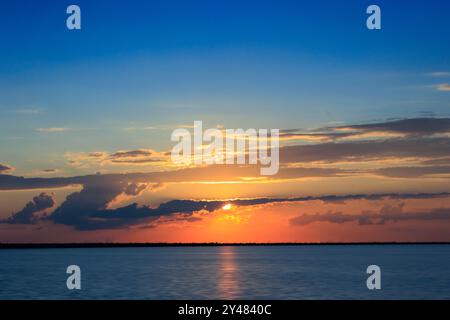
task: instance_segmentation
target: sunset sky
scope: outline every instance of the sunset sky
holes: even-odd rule
[[[366,27],[368,1],[270,1],[17,1],[1,4],[0,17],[0,242],[271,242],[450,241],[450,1],[375,1],[382,9],[382,30],[369,31]],[[171,134],[177,127],[191,130],[195,120],[202,120],[205,128],[280,129],[280,170],[276,176],[261,176],[258,165],[176,165],[170,160]],[[69,31],[66,27],[66,7],[72,3],[81,6],[82,30]]]

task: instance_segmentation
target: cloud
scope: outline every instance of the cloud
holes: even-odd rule
[[[446,83],[441,83],[443,84],[439,84],[434,87],[439,91],[450,91],[450,84]]]
[[[280,134],[280,138],[283,142],[283,140],[302,140],[312,142],[320,142],[333,141],[345,138],[352,136],[352,133],[331,132],[317,133],[299,132],[294,129],[290,129],[288,130],[283,130]]]
[[[125,184],[121,182],[112,183],[105,185],[99,182],[92,182],[83,186],[83,189],[79,192],[75,192],[67,196],[66,200],[50,215],[48,217],[49,220],[59,224],[71,225],[81,230],[85,230],[92,229],[91,225],[93,226],[97,225],[95,219],[92,218],[97,212],[106,209],[108,203],[112,201],[116,197],[123,191]],[[104,226],[109,229],[114,227],[112,219]],[[98,224],[99,228],[101,225],[99,222]]]
[[[450,118],[414,118],[364,124],[329,127],[303,134],[295,129],[282,132],[287,139],[301,136],[319,144],[285,146],[280,149],[280,158],[282,165],[277,175],[263,178],[264,180],[277,179],[297,179],[313,177],[337,177],[368,173],[391,178],[410,178],[450,174],[450,136],[444,136],[450,132]],[[152,226],[162,219],[190,221],[199,220],[192,214],[199,211],[212,212],[221,208],[230,201],[171,200],[156,207],[139,206],[135,203],[121,207],[116,207],[148,190],[155,190],[169,183],[204,181],[212,182],[233,181],[250,181],[254,178],[260,178],[259,166],[237,165],[214,165],[145,173],[102,174],[67,177],[27,178],[4,174],[14,168],[0,163],[0,190],[55,188],[76,185],[82,186],[81,191],[70,194],[63,203],[44,219],[55,223],[71,226],[78,230],[110,229],[140,225]],[[111,152],[99,151],[84,153],[74,153],[65,155],[76,165],[93,164],[142,164],[165,161],[169,155],[149,149],[136,149]],[[410,199],[421,199],[450,197],[448,193],[432,194],[394,194],[327,195],[315,197],[240,199],[231,201],[236,207],[288,202],[317,201],[341,203],[351,200]],[[360,224],[373,224],[405,220],[403,208],[386,208],[377,212],[363,212],[359,215],[351,215],[340,212],[330,212],[318,215],[299,215],[292,224],[307,224],[317,221],[326,221],[337,223],[356,221]],[[341,162],[349,162],[392,159],[404,159],[413,159],[418,165],[366,169],[338,168],[334,166],[317,165],[317,161],[323,164],[335,164]],[[40,219],[36,215],[42,199],[35,198],[26,207],[9,218],[7,223],[34,223]],[[443,217],[442,213],[418,212],[407,215],[423,220],[429,217]],[[343,140],[352,137],[369,137],[381,132],[383,138],[354,141]]]
[[[113,183],[88,183],[81,191],[70,194],[66,199],[47,219],[59,224],[69,225],[80,231],[103,229],[112,229],[152,223],[156,223],[161,218],[181,219],[185,221],[191,221],[192,214],[199,211],[212,212],[221,208],[226,204],[230,203],[238,207],[260,205],[287,202],[321,201],[328,202],[340,202],[351,200],[409,199],[413,198],[428,199],[449,197],[450,193],[424,194],[370,194],[348,195],[331,195],[312,197],[278,198],[264,198],[208,201],[204,200],[172,200],[161,204],[155,208],[144,206],[140,207],[135,203],[123,207],[112,209],[110,204],[122,195],[138,195],[144,190],[142,185],[136,184],[127,184],[121,181]]]
[[[283,163],[299,163],[318,162],[331,163],[341,161],[359,161],[376,160],[392,158],[437,158],[450,156],[450,139],[446,138],[413,138],[411,139],[402,139],[375,141],[366,141],[342,143],[327,143],[312,145],[303,145],[287,146],[280,148],[280,161]]]
[[[305,131],[294,129],[283,130],[280,136],[284,140],[303,140],[314,144],[304,144],[285,146],[280,149],[281,163],[298,163],[319,162],[330,163],[338,161],[361,161],[410,157],[421,158],[425,157],[429,158],[450,156],[450,151],[448,147],[450,143],[450,118],[425,118],[400,119],[374,123],[328,127]],[[171,167],[170,152],[159,152],[149,149],[137,149],[133,150],[121,150],[113,152],[98,151],[86,153],[66,153],[66,157],[71,165],[83,168],[95,167],[107,165],[116,166],[139,166],[150,165]]]
[[[450,76],[450,72],[442,71],[438,71],[436,72],[432,72],[427,74],[428,76],[437,77],[448,77]]]
[[[415,178],[432,175],[450,175],[450,166],[433,166],[401,167],[397,167],[381,168],[373,171],[375,174],[387,177],[396,178]]]
[[[140,194],[141,192],[147,188],[147,184],[141,184],[131,183],[127,185],[123,191],[126,195],[136,196]]]
[[[59,188],[69,186],[78,185],[82,185],[88,182],[98,180],[103,181],[107,183],[110,180],[114,181],[120,178],[118,177],[110,179],[101,179],[104,177],[99,179],[96,175],[79,176],[71,177],[50,177],[28,178],[17,176],[0,174],[0,190],[19,190],[36,189],[55,188]]]
[[[283,130],[280,135],[280,138],[286,140],[302,140],[314,142],[327,142],[342,140],[362,140],[385,139],[417,137],[427,137],[450,132],[450,119],[444,118],[423,117],[421,118],[401,119],[365,124],[349,125],[325,127],[307,131],[296,129]]]
[[[37,115],[42,113],[42,111],[38,109],[19,109],[15,111],[17,112],[16,113],[20,114],[29,115]]]
[[[260,178],[258,166],[210,165],[212,166],[187,168],[175,170],[145,173],[105,174],[101,174],[67,177],[50,177],[28,178],[4,174],[0,174],[0,190],[19,190],[53,188],[59,188],[68,186],[97,184],[102,185],[114,185],[120,182],[125,183],[140,183],[164,185],[169,183],[198,182],[249,181]],[[349,169],[302,167],[281,167],[277,175],[265,177],[264,180],[268,181],[272,179],[299,179],[317,177],[339,177],[365,173],[389,176],[394,175],[396,168],[388,168],[384,171],[380,169],[363,171],[357,171]],[[315,149],[295,149],[287,152],[284,161],[329,161],[332,157],[339,160],[342,156],[342,147],[337,146],[333,150],[336,154],[330,153],[328,149],[324,154]],[[435,148],[437,153],[444,154],[450,152],[443,146],[430,143],[426,147]],[[434,172],[430,169],[426,169],[422,172],[416,171],[421,176],[425,174],[443,173],[445,168],[437,168]],[[410,172],[409,176],[413,177],[414,170],[408,168]],[[372,154],[376,157],[377,148]],[[417,152],[423,151],[420,147]],[[393,149],[397,152],[402,150],[395,150],[393,145]]]
[[[438,158],[421,161],[421,164],[424,165],[446,165],[450,164],[450,157],[445,157],[441,158]]]
[[[149,186],[145,184],[127,183],[117,180],[115,181],[109,180],[107,184],[105,180],[102,182],[97,181],[86,183],[81,191],[70,194],[62,204],[51,214],[46,219],[58,224],[62,224],[72,226],[78,230],[82,230],[113,229],[151,222],[162,217],[166,217],[176,214],[180,214],[183,220],[189,221],[193,212],[204,210],[210,212],[219,209],[224,205],[225,201],[206,201],[184,200],[174,200],[161,204],[156,208],[151,208],[147,206],[138,207],[136,203],[123,207],[115,209],[110,209],[110,203],[114,201],[121,195],[139,195],[142,191],[148,187],[153,188],[158,188],[162,185],[157,183]],[[235,202],[241,205],[248,205],[256,203],[252,200],[242,200]]]
[[[427,211],[419,212],[404,212],[404,202],[397,205],[384,205],[378,212],[368,211],[364,211],[360,214],[356,215],[344,214],[341,212],[330,212],[323,214],[303,214],[289,220],[292,226],[304,226],[312,223],[321,222],[326,222],[338,224],[350,222],[358,222],[359,225],[382,225],[389,222],[416,221],[435,221],[450,220],[450,208],[438,208]]]
[[[357,125],[350,125],[331,128],[335,130],[346,130],[344,131],[353,130],[367,132],[376,132],[399,133],[409,136],[429,136],[437,133],[450,132],[450,119],[446,118],[413,118],[411,119],[402,119],[391,121]]]
[[[115,159],[125,158],[144,157],[151,156],[153,153],[153,151],[149,150],[141,150],[143,149],[139,150],[121,151],[119,151],[114,153],[110,155],[110,158]]]
[[[49,127],[47,128],[41,128],[35,129],[39,132],[51,133],[58,132],[62,132],[70,130],[68,128],[60,127]]]
[[[420,162],[442,158],[450,157],[450,118],[415,118],[411,119],[401,119],[365,124],[328,127],[307,132],[302,132],[296,129],[283,130],[282,138],[287,140],[300,138],[314,144],[301,144],[284,146],[280,148],[280,161],[282,165],[297,164],[313,166],[312,163],[329,164],[335,164],[341,162],[358,162],[409,159],[416,159]],[[98,170],[100,165],[106,170],[112,170],[118,166],[149,166],[171,168],[170,153],[157,151],[149,149],[137,149],[133,150],[121,150],[113,152],[98,151],[85,153],[65,153],[70,165],[80,168]],[[192,177],[190,181],[197,181],[208,172],[211,179],[219,180],[253,176],[259,176],[259,172],[254,174],[249,166],[242,170],[223,167],[223,172],[219,171],[219,166],[211,166],[207,168],[203,167],[196,171],[197,177]],[[307,168],[303,169],[281,168],[279,174],[269,178],[299,178],[301,172],[305,176],[336,176],[348,173],[352,170],[335,169],[327,172],[318,168]],[[179,180],[188,175],[188,171],[182,171]],[[171,174],[167,172],[166,176],[170,179]],[[233,174],[240,171],[241,175]]]
[[[145,190],[154,190],[163,187],[165,183],[196,180],[210,181],[212,176],[219,181],[228,178],[237,178],[249,172],[244,168],[225,166],[214,166],[202,168],[191,168],[165,172],[95,175],[61,178],[26,178],[7,175],[0,175],[0,190],[46,188],[52,188],[73,185],[82,185],[83,189],[79,192],[71,193],[58,208],[45,219],[58,224],[70,225],[79,230],[111,229],[150,223],[161,218],[181,214],[186,222],[194,212],[203,210],[209,212],[222,208],[228,201],[173,200],[162,204],[158,208],[138,207],[136,203],[125,207],[113,208],[121,204],[125,198],[127,201],[140,194]],[[420,199],[449,197],[450,193],[425,194],[394,194],[378,194],[328,195],[313,197],[241,199],[230,201],[237,206],[247,206],[286,202],[316,201],[333,202],[344,202],[348,200],[366,199],[366,200],[419,198]],[[306,168],[284,168],[288,170],[280,175],[304,177],[309,175],[314,176],[321,174],[325,176],[340,174],[340,171],[334,171]]]
[[[47,209],[51,208],[56,204],[52,196],[45,193],[41,193],[41,194],[33,198],[32,201],[28,202],[23,209],[14,214],[7,219],[0,222],[0,223],[17,224],[34,224],[39,218],[34,214]]]
[[[111,163],[120,164],[125,164],[129,165],[136,164],[143,164],[141,165],[156,163],[161,163],[165,161],[164,159],[159,158],[155,159],[149,158],[144,158],[140,159],[111,159]]]
[[[280,148],[280,159],[282,164],[319,162],[329,164],[335,162],[358,162],[372,160],[407,158],[420,158],[424,160],[431,160],[437,158],[450,157],[450,118],[415,118],[411,119],[400,119],[389,121],[363,124],[329,127],[305,132],[295,129],[284,130],[281,134],[281,139],[288,140],[294,140],[299,139],[307,141],[313,144],[301,144],[284,146]],[[133,166],[154,165],[160,167],[166,165],[170,169],[170,152],[159,152],[149,149],[136,149],[111,152],[100,151],[85,153],[66,153],[66,157],[71,165],[83,168],[97,167],[106,165],[117,166]]]
[[[449,131],[450,119],[420,118],[362,125],[346,126],[346,130],[389,130],[405,133],[409,138],[343,142],[332,142],[308,145],[285,146],[280,148],[280,158],[281,166],[277,175],[265,177],[265,180],[276,179],[299,179],[313,177],[339,177],[360,174],[374,174],[389,177],[407,177],[411,178],[448,173],[447,159],[450,159],[450,137],[428,136]],[[95,183],[115,184],[119,181],[130,183],[156,183],[191,182],[248,181],[255,178],[260,178],[259,167],[254,165],[214,165],[144,173],[108,174],[67,177],[27,178],[4,174],[13,168],[6,165],[0,165],[0,190],[34,189],[39,188],[55,188],[73,185],[83,185]],[[122,150],[110,153],[102,151],[65,154],[74,166],[94,166],[119,163],[127,165],[157,163],[162,158],[168,159],[167,154],[148,149],[138,149],[134,150]],[[347,165],[341,169],[334,165],[344,162],[391,161],[397,161],[408,158],[409,164],[414,161],[409,167],[386,167],[379,169],[353,169]],[[334,167],[324,167],[330,164]]]
[[[42,174],[54,174],[59,172],[59,170],[57,169],[50,168],[48,169],[44,169],[39,172]]]
[[[2,174],[6,173],[10,171],[13,171],[14,169],[13,167],[3,164],[0,163],[0,174]]]
[[[65,155],[71,165],[78,166],[82,166],[103,165],[107,164],[112,165],[135,165],[158,164],[163,163],[168,160],[168,155],[149,149],[138,149],[134,150],[122,150],[111,153],[100,151],[85,153],[75,153],[67,152]]]
[[[186,219],[194,212],[202,210],[206,210],[210,212],[220,208],[224,205],[222,201],[204,201],[182,200],[175,200],[164,203],[156,208],[151,208],[147,206],[139,207],[136,203],[116,209],[107,209],[107,205],[116,197],[123,192],[127,190],[129,186],[125,186],[118,184],[107,188],[103,188],[99,186],[85,186],[82,191],[69,195],[64,203],[51,214],[48,219],[56,223],[73,226],[78,230],[86,231],[86,230],[109,229],[120,228],[143,223],[176,213],[183,214]]]
[[[123,129],[126,131],[136,131],[140,130],[144,131],[149,130],[157,130],[162,129],[155,126],[146,126],[144,127],[127,127]]]
[[[341,195],[343,196],[335,195],[328,195],[316,197],[311,198],[310,200],[320,200],[326,202],[338,202],[342,203],[348,200],[367,200],[371,201],[387,199],[394,200],[419,199],[428,199],[445,198],[450,197],[450,193],[444,192],[442,193],[392,193],[382,194],[359,194]]]
[[[343,223],[357,220],[357,217],[352,215],[344,214],[340,212],[334,212],[329,211],[328,213],[322,214],[304,214],[290,219],[290,223],[293,225],[304,226],[316,222],[320,222]]]

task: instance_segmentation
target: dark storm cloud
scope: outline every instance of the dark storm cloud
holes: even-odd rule
[[[382,225],[389,222],[414,221],[435,221],[450,220],[450,208],[442,208],[432,209],[428,211],[416,212],[403,212],[404,203],[395,206],[389,205],[383,206],[378,212],[368,211],[364,211],[357,215],[345,214],[341,212],[328,212],[324,214],[303,214],[290,219],[290,224],[298,226],[303,226],[317,222],[326,222],[338,224],[350,222],[356,222],[360,225]]]
[[[38,219],[34,214],[43,210],[51,208],[54,206],[55,202],[52,196],[45,193],[41,193],[41,194],[33,198],[32,201],[28,202],[23,209],[15,213],[10,217],[6,220],[0,221],[0,223],[17,224],[31,224],[35,223]]]

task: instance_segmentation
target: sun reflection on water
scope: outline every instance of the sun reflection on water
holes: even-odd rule
[[[223,299],[235,299],[239,296],[240,290],[238,275],[239,273],[239,268],[236,262],[236,255],[235,248],[231,246],[220,247],[219,255],[218,276],[218,286],[219,296]]]

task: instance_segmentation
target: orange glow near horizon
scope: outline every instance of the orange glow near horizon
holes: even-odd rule
[[[224,243],[247,242],[330,242],[413,241],[449,241],[448,229],[450,221],[438,219],[443,209],[450,208],[450,197],[407,199],[392,199],[388,197],[374,200],[362,199],[350,199],[339,201],[328,201],[314,200],[310,201],[280,202],[250,205],[237,205],[233,202],[236,198],[228,197],[216,210],[210,211],[203,209],[199,211],[169,215],[164,215],[157,219],[145,221],[145,225],[138,225],[120,230],[115,229],[111,230],[79,231],[68,226],[54,224],[49,221],[42,222],[41,232],[31,225],[12,229],[6,224],[0,225],[0,242],[12,242],[26,239],[30,242],[78,242],[82,240],[86,242],[220,242]],[[139,206],[150,202],[157,208],[156,199],[168,190],[172,191],[170,185],[160,189],[147,191],[136,197],[117,198],[119,208],[139,199]],[[24,202],[30,197],[31,192],[0,193],[0,199],[8,200],[13,193]],[[384,214],[392,216],[389,220],[375,219],[370,223],[363,219],[349,218],[349,216],[371,216]],[[62,203],[64,198],[74,190],[59,190],[54,192],[57,203]],[[419,217],[416,219],[405,219],[409,214]]]

